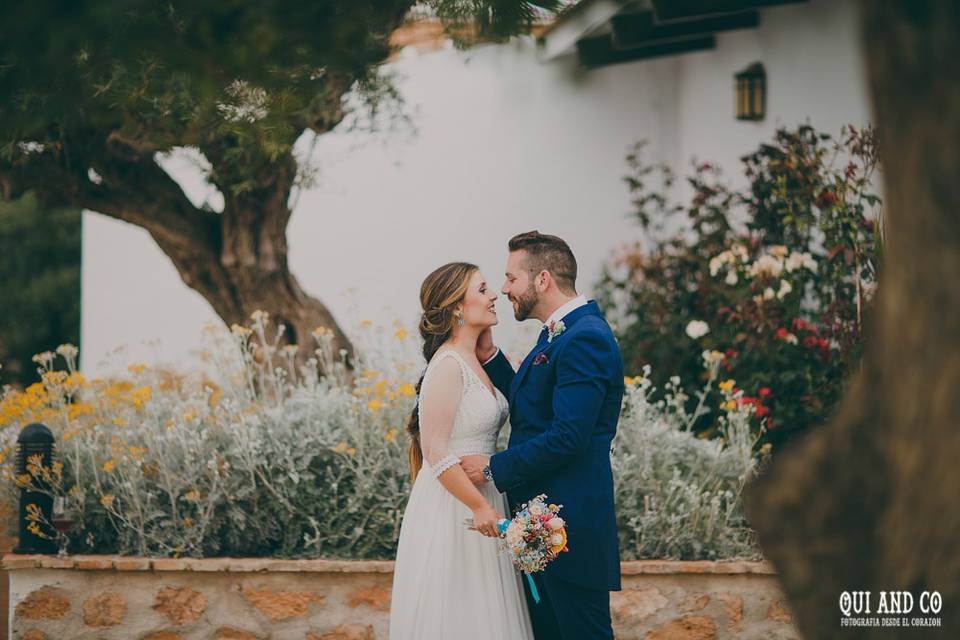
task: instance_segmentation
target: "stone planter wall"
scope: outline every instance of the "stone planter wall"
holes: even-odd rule
[[[393,562],[249,559],[158,559],[112,556],[74,556],[63,561],[50,556],[4,555],[2,563],[10,577],[10,637],[22,640],[376,640],[387,640]],[[640,561],[623,563],[623,591],[612,594],[611,603],[617,639],[672,640],[747,638],[759,640],[798,638],[773,571],[765,563]]]

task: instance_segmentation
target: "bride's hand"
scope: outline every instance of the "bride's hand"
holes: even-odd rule
[[[503,518],[489,503],[485,502],[483,506],[473,510],[473,520],[476,530],[482,534],[489,537],[499,537],[499,533],[497,529],[497,522]]]
[[[496,351],[496,347],[494,344],[492,334],[492,327],[488,327],[479,334],[476,349],[476,353],[478,360],[482,363],[489,359]]]

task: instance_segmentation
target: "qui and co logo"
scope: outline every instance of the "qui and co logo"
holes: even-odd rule
[[[924,591],[916,596],[910,591],[881,591],[876,594],[866,591],[843,591],[839,598],[839,608],[842,615],[840,625],[844,627],[941,627],[942,595],[937,591]]]

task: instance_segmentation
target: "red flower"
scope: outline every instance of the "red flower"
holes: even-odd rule
[[[770,413],[770,409],[768,407],[761,405],[757,405],[759,406],[755,406],[755,413],[757,417],[762,417],[767,415]]]
[[[725,356],[728,358],[736,358],[738,354],[734,349],[730,348],[727,348],[725,352]]]
[[[770,389],[767,387],[761,387],[758,391],[758,395],[761,397],[766,397],[770,395],[771,393]]]
[[[796,331],[800,331],[808,328],[809,325],[801,318],[794,318],[792,322],[792,328]]]
[[[806,347],[811,348],[815,347],[819,345],[820,341],[817,337],[812,335],[807,335],[803,340],[803,345]]]
[[[824,190],[820,195],[818,201],[818,205],[822,208],[828,207],[836,204],[839,200],[836,194],[828,190]]]
[[[787,337],[788,333],[787,329],[783,327],[781,327],[777,329],[776,333],[776,337],[780,339],[784,339]]]

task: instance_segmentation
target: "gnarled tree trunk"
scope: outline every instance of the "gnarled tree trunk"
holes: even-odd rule
[[[960,484],[960,246],[960,70],[960,4],[944,0],[873,0],[862,3],[864,42],[884,165],[886,250],[873,326],[869,331],[863,365],[834,420],[795,447],[776,456],[768,472],[747,490],[746,510],[767,557],[776,565],[801,632],[810,639],[840,636],[839,598],[843,591],[872,591],[875,608],[880,591],[911,591],[915,600],[922,591],[939,591],[943,598],[942,629],[859,628],[855,637],[960,637],[960,508],[956,491]]]

